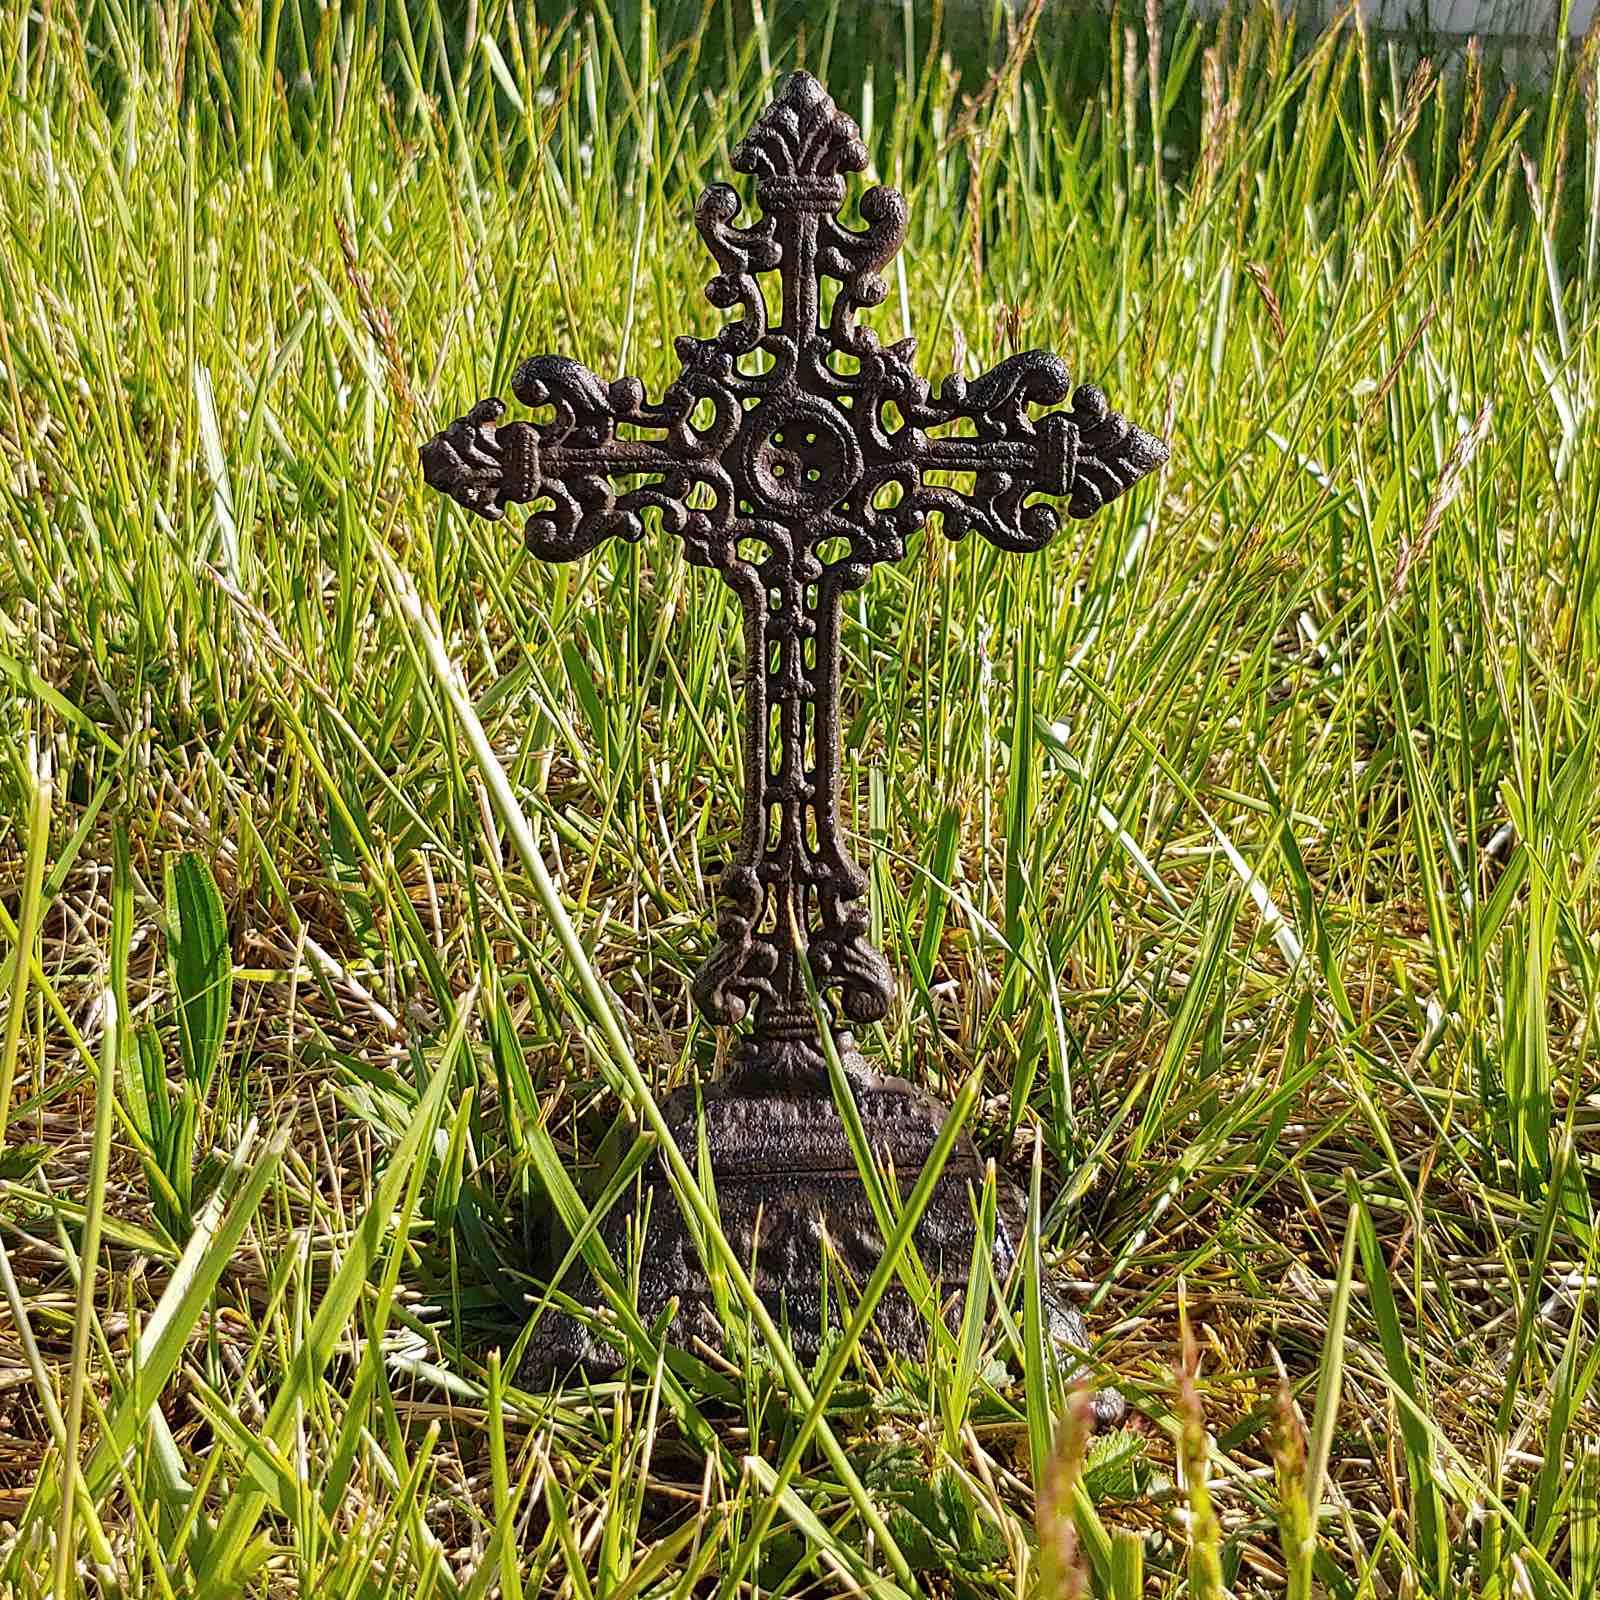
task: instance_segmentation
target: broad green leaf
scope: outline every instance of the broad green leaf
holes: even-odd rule
[[[197,854],[186,853],[169,862],[166,880],[169,966],[176,997],[180,1044],[186,1074],[204,1100],[220,1057],[228,1023],[233,976],[228,930],[222,899],[209,867]]]

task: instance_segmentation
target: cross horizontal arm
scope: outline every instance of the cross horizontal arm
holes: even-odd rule
[[[488,520],[498,520],[509,505],[533,502],[549,494],[552,487],[572,478],[668,472],[682,467],[680,460],[654,441],[613,439],[597,445],[547,444],[540,441],[537,426],[522,421],[499,425],[505,403],[491,399],[479,402],[467,416],[455,421],[423,448],[423,466],[427,483]]]
[[[1034,493],[1065,501],[1069,516],[1089,518],[1168,458],[1166,445],[1110,408],[1100,389],[1086,385],[1073,390],[1071,408],[1030,420],[1029,405],[1053,405],[1065,398],[1071,385],[1064,362],[1049,352],[1034,350],[1015,355],[970,384],[960,377],[947,378],[936,397],[917,381],[898,450],[901,460],[925,486],[927,473],[973,473],[976,481],[970,496],[933,484],[912,496],[900,520],[913,523],[922,512],[939,508],[947,514],[947,529],[958,534],[973,528],[1007,549],[1038,549],[1053,536],[1058,522],[1051,508],[1026,503]],[[929,429],[965,423],[970,433],[930,435]]]
[[[553,409],[551,420],[502,423],[506,405],[498,397],[482,400],[421,448],[425,481],[469,510],[492,521],[500,519],[510,504],[548,502],[528,520],[524,537],[532,553],[547,560],[570,560],[587,553],[609,536],[637,541],[644,531],[643,511],[656,510],[668,532],[686,534],[689,559],[709,565],[714,558],[692,535],[725,523],[733,495],[726,470],[717,457],[729,431],[725,418],[708,432],[692,428],[688,416],[694,398],[674,393],[669,404],[649,405],[640,381],[628,376],[607,384],[582,365],[565,357],[544,355],[523,362],[513,378],[513,391],[526,406]],[[623,426],[662,433],[659,439],[618,437]],[[689,504],[697,484],[705,490],[698,512]],[[645,479],[619,488],[616,480]]]

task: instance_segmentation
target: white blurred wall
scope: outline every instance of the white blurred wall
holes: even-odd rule
[[[1498,35],[1528,42],[1554,42],[1562,7],[1556,0],[1363,0],[1363,12],[1379,27],[1402,29],[1412,25],[1441,34],[1482,35],[1487,43]],[[1597,0],[1572,0],[1567,27],[1572,34],[1581,35],[1594,19]]]

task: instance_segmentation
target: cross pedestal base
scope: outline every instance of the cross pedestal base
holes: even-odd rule
[[[815,1362],[826,1327],[842,1327],[859,1292],[879,1263],[884,1243],[813,1041],[768,1039],[715,1085],[675,1092],[662,1107],[674,1139],[693,1165],[702,1123],[721,1224],[740,1261],[755,1263],[752,1282],[801,1362]],[[642,1173],[649,1218],[638,1270],[637,1311],[651,1327],[674,1297],[679,1305],[666,1337],[679,1349],[724,1348],[724,1339],[707,1276],[658,1157]],[[964,1133],[955,1145],[912,1238],[950,1329],[959,1328],[977,1235],[976,1210],[986,1170],[975,1146]],[[868,1142],[880,1162],[891,1158],[902,1196],[910,1191],[945,1121],[947,1108],[907,1081],[873,1071],[845,1035],[838,1042]],[[603,1377],[618,1368],[613,1348],[572,1317],[550,1310],[535,1328],[519,1377],[529,1389],[547,1389],[570,1377]],[[927,1321],[898,1277],[880,1300],[866,1338],[870,1347],[919,1359],[926,1353]],[[1087,1334],[1082,1316],[1046,1280],[1043,1297],[1045,1333],[1064,1372],[1081,1373]],[[992,1280],[1004,1286],[1020,1259],[1024,1224],[1022,1198],[1002,1179],[991,1256]],[[625,1262],[636,1212],[619,1202],[600,1229],[614,1260]],[[583,1305],[598,1305],[603,1297],[588,1270],[575,1267],[562,1287]],[[1095,1397],[1096,1420],[1111,1424],[1123,1413],[1121,1396],[1108,1391]]]

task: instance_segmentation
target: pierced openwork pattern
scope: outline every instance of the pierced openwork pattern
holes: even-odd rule
[[[573,560],[612,536],[636,542],[652,509],[694,563],[717,570],[741,599],[748,662],[743,825],[736,857],[720,877],[719,941],[694,982],[695,1000],[713,1023],[734,1024],[754,1006],[755,1035],[742,1054],[747,1067],[815,1055],[776,1044],[815,1036],[793,930],[800,930],[815,979],[855,1024],[882,1018],[894,994],[891,972],[866,935],[865,877],[840,838],[839,634],[842,596],[864,584],[877,563],[897,560],[934,511],[952,539],[974,532],[1006,551],[1038,551],[1059,529],[1058,500],[1072,517],[1088,517],[1167,459],[1166,445],[1110,409],[1099,389],[1072,386],[1064,362],[1043,350],[1015,355],[974,381],[950,375],[935,394],[913,368],[914,340],[884,346],[857,316],[886,298],[882,269],[902,246],[908,213],[901,194],[877,186],[859,197],[860,230],[841,222],[846,176],[868,165],[857,128],[810,75],[794,74],[732,156],[735,169],[755,177],[760,219],[741,227],[736,191],[718,183],[701,195],[695,222],[719,269],[705,290],[713,304],[736,314],[712,339],[678,338],[681,373],[656,404],[632,376],[607,383],[565,356],[533,356],[515,371],[512,391],[525,406],[553,411],[548,421],[503,423],[504,402],[484,399],[422,449],[426,481],[477,514],[498,519],[510,504],[534,503],[525,531],[528,548],[545,560]],[[782,315],[773,325],[758,275],[778,274]],[[1032,419],[1028,410],[1069,400],[1069,408]],[[953,473],[971,481],[964,491],[940,480]],[[836,284],[824,323],[823,287]]]

